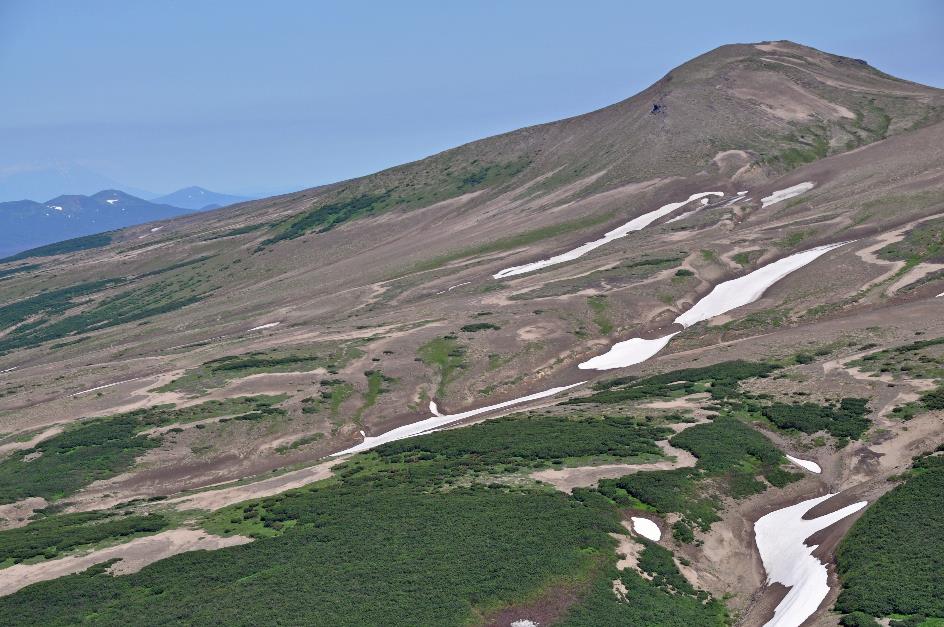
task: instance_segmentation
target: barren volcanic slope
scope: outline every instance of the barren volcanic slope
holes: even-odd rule
[[[1,623],[120,622],[132,612],[145,623],[310,624],[836,625],[841,616],[832,609],[842,587],[831,557],[850,524],[867,513],[844,556],[851,586],[838,605],[856,625],[891,613],[934,618],[935,604],[915,604],[872,601],[856,556],[897,502],[917,503],[918,480],[869,519],[870,505],[905,476],[921,477],[944,438],[944,339],[944,155],[944,92],[891,77],[862,62],[786,42],[725,46],[685,63],[642,93],[600,111],[487,139],[363,178],[122,231],[0,266],[0,517]]]

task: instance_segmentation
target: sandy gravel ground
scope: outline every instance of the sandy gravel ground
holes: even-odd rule
[[[212,550],[252,542],[251,538],[240,536],[221,537],[212,535],[200,530],[186,529],[176,529],[149,536],[137,538],[126,543],[90,552],[83,555],[76,555],[30,564],[19,564],[0,570],[0,596],[5,596],[34,583],[50,580],[83,571],[94,565],[117,558],[121,560],[111,567],[109,571],[116,576],[136,572],[147,565],[176,554],[197,550]]]
[[[252,483],[202,492],[192,495],[169,500],[164,502],[174,505],[178,510],[196,509],[215,510],[236,503],[251,499],[266,497],[331,477],[331,467],[345,461],[341,459],[333,459],[320,464]]]

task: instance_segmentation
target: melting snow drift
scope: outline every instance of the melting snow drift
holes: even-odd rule
[[[248,329],[247,332],[261,330],[277,326],[281,323],[277,321],[278,322],[274,322],[261,325]]]
[[[617,343],[606,353],[579,364],[578,368],[582,369],[605,370],[630,366],[647,360],[663,349],[678,332],[651,340],[640,338],[635,338]]]
[[[355,446],[333,454],[333,457],[365,451],[385,443],[399,440],[423,434],[464,419],[492,411],[501,409],[522,403],[548,397],[583,384],[584,381],[570,385],[553,388],[493,405],[470,410],[455,414],[434,416],[428,419],[393,429],[378,436],[370,437],[365,437],[363,442]]]
[[[790,455],[784,455],[790,462],[811,472],[819,475],[822,471],[820,466],[815,462],[794,457]]]
[[[788,256],[741,277],[720,283],[708,294],[687,311],[676,318],[675,323],[687,328],[697,322],[709,319],[755,301],[772,285],[786,276],[810,263],[822,255],[849,242],[821,246]],[[605,370],[635,365],[652,357],[668,344],[677,332],[652,340],[635,338],[617,343],[606,353],[579,364],[578,368],[584,369]]]
[[[639,517],[631,517],[632,524],[634,532],[654,542],[658,542],[661,538],[661,531],[657,524],[647,518]]]
[[[810,263],[822,255],[849,242],[821,246],[788,256],[741,277],[721,283],[691,308],[676,319],[676,323],[688,327],[698,322],[709,319],[755,301],[772,285],[786,276]]]
[[[770,195],[761,199],[763,208],[794,197],[812,189],[816,185],[812,182],[804,182],[785,189],[776,191]]]
[[[833,494],[827,494],[775,511],[760,518],[754,525],[757,546],[768,578],[768,584],[779,583],[790,589],[775,610],[773,617],[764,627],[797,627],[813,614],[829,593],[828,574],[825,565],[812,555],[816,547],[806,545],[805,540],[814,533],[830,526],[865,507],[868,502],[859,502],[812,520],[804,520],[803,516],[816,505],[830,498]]]
[[[656,210],[646,213],[607,233],[603,237],[561,254],[540,261],[504,269],[495,274],[493,278],[498,279],[527,273],[555,265],[575,260],[592,251],[610,242],[624,237],[632,232],[641,230],[653,222],[692,201],[707,197],[712,195],[723,196],[723,192],[704,192],[691,195],[686,201],[666,204]]]

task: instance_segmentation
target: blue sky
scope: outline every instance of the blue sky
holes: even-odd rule
[[[689,58],[725,43],[789,39],[839,54],[864,58],[884,72],[944,88],[944,3],[931,0],[868,2],[561,2],[550,0],[455,2],[259,2],[194,0],[161,2],[0,0],[0,200],[8,200],[3,176],[50,167],[81,166],[128,187],[162,193],[194,184],[229,193],[270,193],[307,187],[368,173],[491,134],[589,111],[630,96]]]

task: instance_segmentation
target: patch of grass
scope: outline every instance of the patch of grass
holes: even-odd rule
[[[437,369],[439,373],[439,381],[437,385],[437,396],[443,397],[447,387],[454,377],[457,371],[465,367],[465,348],[459,343],[455,335],[448,335],[431,340],[419,348],[417,352],[419,359],[426,365]]]
[[[930,379],[935,380],[944,379],[944,337],[925,340],[920,340],[907,344],[870,353],[857,360],[851,361],[848,365],[860,368],[864,372],[888,373],[898,377],[905,377],[917,379]]]
[[[0,279],[6,278],[20,273],[32,271],[40,268],[41,264],[24,264],[16,267],[0,270]]]
[[[790,249],[798,246],[807,239],[815,234],[815,231],[807,229],[791,232],[783,238],[774,242],[775,245],[781,248]]]
[[[408,184],[393,187],[385,190],[351,194],[342,192],[340,197],[327,203],[320,203],[308,210],[274,226],[275,233],[260,244],[260,248],[313,233],[324,233],[343,223],[361,218],[380,214],[393,209],[406,209],[427,205],[470,192],[501,184],[523,171],[531,162],[527,159],[518,159],[513,161],[489,164],[478,164],[461,172],[448,172],[418,189]]]
[[[751,265],[762,256],[766,252],[763,248],[754,250],[738,252],[731,257],[733,261],[743,267],[746,267]]]
[[[200,301],[212,289],[207,283],[207,278],[196,275],[185,275],[154,282],[102,299],[90,307],[75,314],[57,318],[52,317],[78,305],[73,299],[86,296],[121,283],[117,280],[94,281],[37,295],[0,308],[0,319],[24,320],[30,316],[38,316],[19,326],[0,339],[0,353],[30,347],[41,343],[141,320],[180,309]]]
[[[182,391],[194,394],[203,393],[210,389],[223,387],[228,381],[263,373],[308,372],[322,368],[333,370],[344,367],[352,360],[362,356],[363,352],[354,343],[321,345],[303,349],[278,348],[240,355],[224,357],[209,361],[196,368],[187,371],[180,377],[161,387],[157,391]]]
[[[878,251],[877,256],[885,260],[894,261],[900,260],[915,264],[921,262],[941,263],[944,259],[944,218],[939,218],[922,222],[907,232],[902,240],[889,244]]]
[[[95,481],[112,477],[131,468],[136,458],[161,444],[161,437],[148,437],[140,432],[156,426],[191,422],[229,413],[266,410],[284,397],[257,396],[232,398],[225,401],[213,401],[177,410],[169,406],[159,406],[81,422],[27,450],[17,451],[0,461],[0,503],[10,503],[29,497],[42,497],[52,501],[66,496]]]
[[[277,447],[276,450],[279,453],[285,453],[319,441],[325,438],[325,434],[320,432],[298,438],[287,445]]]
[[[485,330],[499,330],[502,328],[500,326],[495,324],[485,322],[487,323],[474,323],[465,325],[459,328],[463,332],[472,333]]]
[[[596,295],[588,297],[587,301],[592,313],[592,321],[597,327],[600,333],[604,335],[609,335],[613,330],[614,326],[612,322],[606,314],[608,307],[608,301],[606,295]]]

